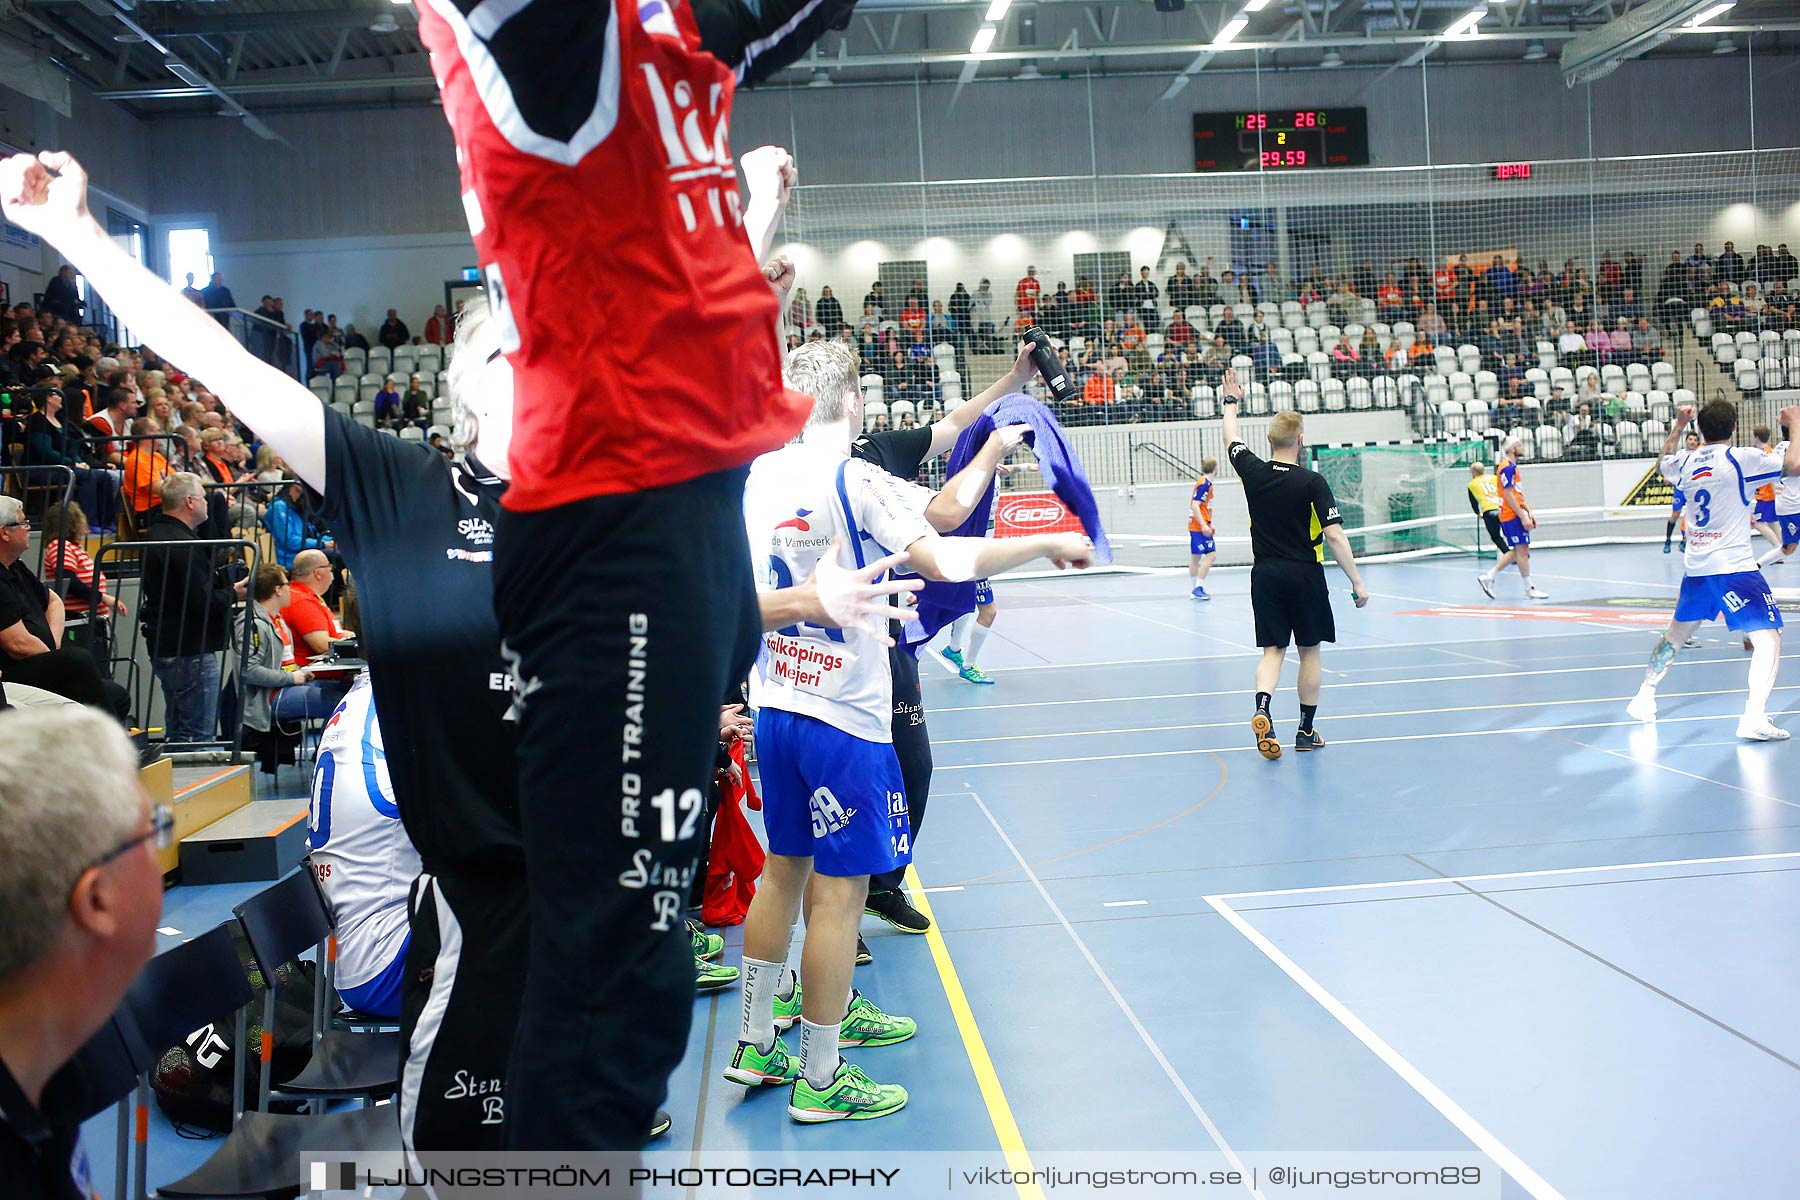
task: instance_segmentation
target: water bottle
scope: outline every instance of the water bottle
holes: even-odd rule
[[[1048,334],[1039,327],[1034,325],[1027,328],[1025,336],[1032,346],[1031,353],[1032,359],[1049,392],[1051,402],[1073,403],[1080,398],[1074,382],[1070,379]]]

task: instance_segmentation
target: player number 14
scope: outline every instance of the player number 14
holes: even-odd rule
[[[700,790],[690,788],[681,793],[678,804],[682,814],[678,832],[676,811],[678,803],[674,789],[666,789],[652,797],[651,802],[660,815],[661,838],[665,842],[685,841],[693,835],[704,808],[704,800]]]

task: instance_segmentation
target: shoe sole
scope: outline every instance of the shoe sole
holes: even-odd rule
[[[696,994],[708,994],[736,986],[739,982],[738,978],[733,978],[713,981],[696,981]]]
[[[854,962],[856,966],[870,965],[874,961],[872,955],[868,954],[859,954]]]
[[[908,1101],[904,1099],[892,1107],[875,1110],[859,1110],[852,1112],[840,1112],[833,1110],[821,1110],[799,1109],[790,1104],[788,1110],[791,1119],[798,1123],[808,1124],[825,1123],[846,1120],[864,1120],[875,1119],[899,1112],[906,1107]]]
[[[1741,740],[1763,743],[1770,742],[1777,742],[1790,740],[1789,734],[1777,728],[1774,732],[1753,731],[1747,732],[1741,729],[1737,733],[1737,737]]]
[[[922,927],[916,928],[902,924],[888,915],[875,909],[865,908],[865,915],[877,917],[896,930],[902,933],[920,935],[927,933],[931,927],[929,921]]]
[[[1266,760],[1274,761],[1280,758],[1282,753],[1280,743],[1271,737],[1273,728],[1271,719],[1262,713],[1256,713],[1251,723],[1253,731],[1256,736],[1258,750]]]
[[[799,1022],[801,1017],[797,1014],[793,1016],[777,1016],[772,1020],[776,1031],[783,1032],[793,1029]]]
[[[787,1076],[773,1075],[741,1068],[726,1068],[723,1072],[723,1076],[727,1081],[749,1087],[772,1086],[778,1084],[791,1085],[798,1076]]]

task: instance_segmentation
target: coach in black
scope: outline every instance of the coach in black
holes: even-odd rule
[[[1263,651],[1256,672],[1256,710],[1252,723],[1259,751],[1269,761],[1281,757],[1281,744],[1274,736],[1270,705],[1288,644],[1296,644],[1299,658],[1298,690],[1301,716],[1294,747],[1298,752],[1321,749],[1325,742],[1313,727],[1321,689],[1320,643],[1335,641],[1335,625],[1323,565],[1325,546],[1350,580],[1355,607],[1362,608],[1369,602],[1329,484],[1320,474],[1297,465],[1303,442],[1303,418],[1293,410],[1276,413],[1267,430],[1271,458],[1261,460],[1239,437],[1237,408],[1244,391],[1235,371],[1227,370],[1222,381],[1223,427],[1229,460],[1242,483],[1250,517],[1253,560],[1251,591],[1257,644]]]

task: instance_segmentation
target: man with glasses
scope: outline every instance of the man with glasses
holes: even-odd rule
[[[294,635],[294,647],[297,665],[305,668],[312,660],[329,656],[332,640],[350,636],[340,626],[323,597],[331,590],[335,575],[332,563],[322,550],[308,548],[295,556],[290,574],[292,597],[283,617]]]
[[[137,782],[135,753],[121,730],[96,713],[71,706],[0,714],[0,845],[7,846],[6,868],[0,878],[0,1055],[0,1194],[11,1200],[77,1200],[98,1194],[80,1143],[78,1122],[67,1108],[80,1082],[61,1069],[107,1020],[152,952],[161,910],[162,874],[154,853],[173,841],[173,816],[166,806],[153,806]]]
[[[49,590],[23,560],[30,548],[31,525],[18,498],[0,496],[0,674],[12,683],[36,687],[76,702],[105,710],[124,722],[131,706],[127,689],[105,677],[87,649],[61,646],[65,612],[61,597]]]

